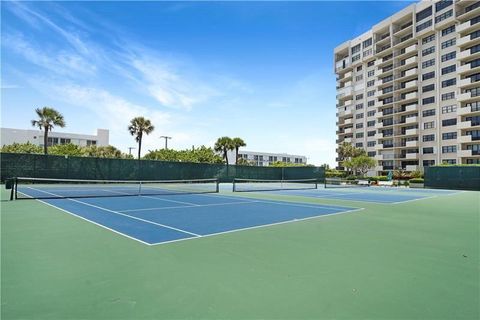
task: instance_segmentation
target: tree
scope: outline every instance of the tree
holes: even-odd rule
[[[191,162],[200,163],[222,163],[222,158],[217,154],[216,154],[212,148],[208,148],[202,145],[200,148],[189,149],[177,151],[178,150],[170,149],[150,150],[143,158],[152,160],[173,161]]]
[[[356,172],[358,171],[362,176],[366,174],[368,170],[375,166],[376,162],[374,159],[365,155],[358,155],[360,156],[353,157],[350,161],[352,165],[353,170]]]
[[[39,119],[31,121],[32,126],[37,127],[41,130],[44,130],[44,154],[48,154],[48,133],[53,130],[54,126],[58,126],[62,128],[66,126],[63,115],[56,110],[52,108],[48,107],[44,107],[42,108],[36,108],[35,111]]]
[[[132,119],[128,128],[129,131],[132,136],[135,136],[135,139],[138,144],[138,159],[140,159],[141,155],[141,147],[143,135],[144,134],[148,135],[149,134],[154,130],[154,126],[151,124],[150,120],[146,119],[143,117],[134,117],[136,118]]]
[[[60,144],[54,145],[50,147],[50,153],[54,155],[75,156],[82,156],[83,154],[82,148],[77,145],[70,143],[66,144]]]
[[[355,157],[362,156],[366,155],[366,151],[364,149],[355,147],[351,144],[346,142],[343,142],[339,147],[338,153],[340,160],[345,168],[350,169],[352,168],[353,163],[348,161]]]
[[[223,158],[225,159],[227,166],[228,164],[228,154],[227,156],[228,151],[232,150],[236,147],[234,147],[232,139],[228,137],[225,136],[223,137],[218,138],[214,146],[214,150],[217,152],[222,152]]]
[[[232,139],[233,145],[235,149],[235,164],[238,164],[238,160],[239,148],[241,147],[245,147],[246,145],[246,143],[241,138],[237,137],[236,137]]]
[[[118,149],[113,146],[109,145],[110,146],[101,146],[91,145],[83,148],[82,149],[82,154],[85,156],[91,157],[106,158],[133,158],[132,155],[127,154],[123,153]]]
[[[42,153],[42,149],[41,147],[36,145],[29,142],[25,143],[14,143],[11,145],[6,145],[2,146],[1,151],[1,152],[6,153],[27,153],[29,154],[34,153],[32,154]]]

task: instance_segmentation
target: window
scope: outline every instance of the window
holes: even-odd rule
[[[375,61],[373,59],[371,62],[370,60],[367,64],[367,68],[368,67],[374,66]]]
[[[432,59],[422,62],[422,68],[425,68],[435,65],[435,59]]]
[[[442,140],[447,140],[456,139],[457,137],[457,132],[450,132],[446,133],[443,133],[442,136]]]
[[[435,141],[435,135],[433,134],[429,134],[431,135],[423,135],[422,139],[423,141],[424,142]]]
[[[367,82],[367,87],[370,87],[374,85],[375,84],[375,80],[371,80]]]
[[[66,144],[71,143],[71,139],[65,138],[60,138],[60,144]]]
[[[367,94],[368,97],[374,96],[375,92],[375,90],[370,90],[372,91],[368,91]]]
[[[357,104],[356,106],[356,110],[364,109],[363,108],[363,104]]]
[[[367,117],[370,117],[375,115],[375,110],[371,110],[373,111],[368,111],[367,113]]]
[[[442,153],[454,153],[456,152],[456,148],[457,146],[455,145],[451,145],[453,146],[442,146]]]
[[[435,4],[435,11],[438,12],[447,7],[451,5],[452,5],[453,1],[451,0],[441,0]]]
[[[374,120],[372,121],[368,121],[367,123],[367,127],[370,127],[375,126],[375,121]]]
[[[422,52],[422,56],[425,56],[431,54],[435,52],[435,46],[433,46],[426,49],[423,49]]]
[[[367,76],[370,77],[371,77],[375,75],[375,70],[370,70],[372,71],[368,71]]]
[[[454,38],[449,40],[448,40],[444,42],[442,42],[441,47],[443,49],[447,48],[456,44],[456,39]]]
[[[434,121],[430,121],[432,122],[428,122],[424,123],[424,129],[430,129],[434,128]]]
[[[450,100],[455,98],[455,92],[451,92],[443,94],[442,95],[441,97],[442,101]]]
[[[363,118],[364,114],[362,113],[358,113],[360,114],[356,114],[356,119],[360,119]]]
[[[426,147],[424,148],[423,149],[423,154],[433,154],[434,152],[434,151],[433,147]]]
[[[355,79],[355,81],[361,81],[363,79],[363,75],[357,75]]]
[[[358,72],[362,70],[363,68],[361,65],[357,67],[356,70]]]
[[[455,105],[449,105],[451,106],[446,106],[442,107],[442,114],[450,113],[455,112],[456,112],[457,106]]]
[[[454,85],[456,84],[456,78],[451,78],[453,79],[450,79],[442,81],[442,88]]]
[[[363,42],[362,44],[364,49],[372,45],[372,38],[370,38],[364,41]]]
[[[368,141],[367,143],[367,147],[374,147],[376,145],[376,141]]]
[[[362,132],[358,133],[356,133],[356,138],[363,138],[364,137],[364,133]]]
[[[356,100],[360,100],[363,99],[363,94],[358,94],[360,95],[356,95],[355,98]]]
[[[422,100],[422,104],[424,105],[432,103],[436,102],[435,101],[435,97],[428,97],[430,98],[425,98]]]
[[[86,142],[87,146],[96,145],[97,143],[97,141],[95,140],[87,140]]]
[[[368,101],[367,104],[368,107],[374,106],[375,105],[375,101],[373,99],[372,101]]]
[[[432,15],[432,8],[431,6],[421,11],[416,14],[416,20],[417,22],[422,20]]]
[[[435,22],[438,23],[452,16],[453,14],[453,9],[451,9],[440,15],[435,18]]]
[[[441,31],[442,32],[442,36],[445,36],[453,32],[455,32],[455,25],[453,25],[451,26],[446,28]]]
[[[477,8],[480,7],[480,2],[477,2],[473,4],[468,6],[465,8],[465,12],[468,12]]]
[[[435,165],[435,160],[423,160],[423,166],[426,167]]]
[[[432,20],[429,20],[419,25],[417,25],[416,30],[416,32],[419,32],[431,26],[432,26]]]
[[[449,60],[457,58],[456,57],[456,51],[452,51],[452,52],[445,54],[441,56],[441,61],[444,62]]]
[[[435,34],[431,34],[433,35],[430,35],[422,39],[422,44],[426,44],[434,40],[435,40]]]
[[[359,142],[360,143],[357,143],[356,142],[355,147],[360,148],[364,147],[363,146],[363,143]]]
[[[370,151],[372,152],[367,152],[367,155],[370,157],[374,157],[376,154],[376,152],[374,151]]]
[[[351,54],[354,54],[359,52],[361,48],[360,49],[360,44],[358,44],[351,48]]]
[[[352,57],[352,62],[354,62],[360,59],[360,54],[358,54]]]
[[[455,72],[456,70],[456,64],[455,64],[442,68],[442,75],[449,74],[447,73]]]
[[[363,123],[357,123],[356,126],[357,129],[363,128]]]
[[[451,119],[442,120],[442,125],[443,127],[455,125],[457,124],[457,119],[455,118]]]
[[[435,77],[435,72],[433,71],[422,75],[422,80],[424,81]]]
[[[376,132],[375,130],[371,131],[368,131],[367,134],[368,137],[375,136]]]
[[[435,114],[435,109],[430,109],[428,110],[424,110],[422,113],[423,117],[434,116]]]
[[[443,164],[447,164],[454,165],[456,164],[456,159],[443,159],[442,162]]]
[[[427,92],[432,91],[435,89],[435,85],[433,84],[429,84],[431,85],[424,86],[422,87],[422,91],[423,93]]]

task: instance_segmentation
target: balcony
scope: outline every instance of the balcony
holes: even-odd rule
[[[462,79],[458,81],[457,85],[459,88],[463,88],[468,86],[472,84],[472,79],[470,78],[464,78],[466,79]]]
[[[405,118],[405,124],[410,124],[419,122],[418,121],[418,117],[414,116],[416,117],[409,117]]]
[[[458,123],[458,129],[470,129],[472,126],[472,122],[470,121],[462,121]]]
[[[418,65],[418,57],[416,56],[414,56],[402,61],[401,63],[396,65],[397,70],[401,70],[410,68],[414,66]]]
[[[383,159],[383,155],[379,154],[381,155],[378,154],[374,156],[374,159],[378,161],[384,160]]]
[[[411,141],[406,141],[405,146],[408,147],[419,147],[419,141],[417,140],[413,140]]]
[[[346,81],[351,80],[353,75],[353,72],[351,71],[347,72],[346,72],[343,77],[338,80],[342,82]]]
[[[406,165],[405,170],[408,171],[417,171],[419,170],[419,166],[417,165]]]
[[[378,171],[376,172],[380,171],[384,171],[383,168],[383,166],[377,166],[375,167],[375,171]]]
[[[459,94],[457,97],[457,101],[462,102],[468,102],[477,99],[477,97],[476,96],[472,96],[472,92],[466,92]]]
[[[379,150],[384,149],[383,144],[376,144],[375,146],[375,150]]]
[[[471,25],[471,21],[467,21],[467,22],[462,23],[456,27],[456,32],[460,34],[464,34],[474,30],[476,27],[480,27],[480,25],[476,24]]]
[[[346,138],[345,137],[344,142],[349,143],[351,144],[352,142],[352,138]]]
[[[471,35],[467,35],[458,39],[456,43],[458,47],[462,48],[467,47],[469,47],[477,44],[480,43],[480,37],[474,38],[472,39]]]
[[[347,118],[349,119],[345,119],[344,123],[345,125],[349,125],[353,123],[353,118]]]
[[[411,54],[417,53],[418,52],[418,48],[417,44],[414,44],[404,49],[400,50],[399,55],[398,53],[397,58],[403,58]]]
[[[419,154],[417,153],[406,153],[405,158],[408,159],[417,159]]]
[[[480,115],[480,108],[478,107],[468,106],[466,107],[462,107],[457,109],[457,114],[460,116],[470,115],[472,114],[479,113]]]
[[[353,128],[347,128],[344,130],[345,134],[352,134],[353,132]]]
[[[419,130],[417,129],[409,129],[405,131],[405,135],[408,136],[418,135],[419,134]]]
[[[472,53],[470,49],[466,49],[468,50],[461,51],[461,52],[457,54],[457,60],[459,61],[463,61],[467,59],[472,59],[472,60],[477,58],[480,57],[480,51],[479,51]]]
[[[472,155],[472,150],[458,150],[457,152],[457,156],[462,158],[463,157],[472,157],[473,153]]]
[[[400,101],[403,103],[410,101],[417,100],[418,100],[418,92],[411,92],[406,94],[405,94],[400,97]]]
[[[466,135],[464,136],[460,136],[458,139],[459,143],[471,143],[472,141],[472,136],[470,135]]]
[[[470,63],[462,65],[461,66],[457,68],[457,73],[461,75],[466,74],[474,73],[479,71],[480,70],[480,66],[474,67],[472,68]]]
[[[383,137],[383,133],[376,133],[374,137],[376,140],[383,139],[384,135]]]

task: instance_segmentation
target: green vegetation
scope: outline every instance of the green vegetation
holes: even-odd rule
[[[304,163],[297,163],[287,162],[277,161],[275,162],[271,162],[269,165],[269,166],[274,167],[296,167],[311,166]]]
[[[228,166],[228,151],[234,150],[235,146],[234,147],[233,140],[229,137],[225,136],[217,139],[214,146],[214,151],[222,153],[223,158],[225,161]]]
[[[245,147],[246,145],[246,144],[243,139],[239,138],[240,137],[236,137],[232,139],[233,146],[235,150],[235,164],[238,164],[239,156],[239,148],[241,147]]]
[[[414,179],[410,179],[409,182],[412,183],[424,183],[424,179],[422,178],[412,178]]]
[[[348,168],[351,168],[354,173],[360,173],[363,177],[368,171],[368,170],[375,166],[376,162],[374,159],[364,154],[362,154],[354,157],[348,160],[344,160],[344,166]]]
[[[41,108],[36,108],[35,111],[38,117],[38,120],[31,120],[32,126],[37,127],[41,130],[44,130],[44,154],[48,154],[48,133],[53,130],[54,126],[57,126],[63,128],[66,124],[63,115],[56,110],[52,108],[48,107]]]
[[[54,145],[49,148],[50,154],[54,155],[69,156],[100,157],[98,158],[133,158],[132,156],[121,152],[120,150],[112,146],[91,146],[81,147],[77,145],[69,143],[69,144]],[[6,145],[1,148],[1,153],[16,153],[39,154],[43,153],[43,149],[39,146],[33,144],[29,142],[21,144],[17,143],[10,145]]]
[[[154,130],[154,126],[151,123],[151,121],[143,117],[134,117],[136,118],[132,119],[128,128],[129,131],[132,136],[135,136],[135,139],[138,144],[138,159],[142,158],[141,157],[141,151],[142,139],[144,134],[148,135],[149,134]]]
[[[43,152],[43,149],[39,146],[33,144],[29,142],[25,143],[15,143],[11,145],[6,145],[2,146],[1,151],[1,152],[6,153],[29,153],[38,154]]]
[[[200,148],[196,148],[183,150],[164,149],[149,151],[144,157],[144,159],[152,160],[175,161],[185,162],[206,163],[222,163],[222,158],[217,154],[216,154],[212,148],[201,146]]]

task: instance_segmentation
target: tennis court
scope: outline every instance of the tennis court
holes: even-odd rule
[[[218,195],[218,181],[211,179],[180,181],[135,182],[49,179],[41,179],[19,178],[20,184],[15,190],[19,193],[15,198],[38,199],[49,205],[114,232],[149,245],[198,238],[242,230],[308,219],[361,210],[358,208],[313,204],[309,205],[285,201],[269,201]]]
[[[311,318],[381,319],[390,318],[415,319],[476,319],[479,315],[479,233],[480,193],[472,191],[426,190],[369,187],[361,188],[325,188],[309,179],[298,181],[266,182],[255,192],[232,192],[232,184],[220,184],[214,179],[187,181],[64,181],[32,180],[17,184],[15,201],[6,200],[13,194],[3,191],[1,204],[2,288],[2,318],[15,319],[21,318],[78,319],[92,318],[125,319],[180,318]]]
[[[266,192],[277,195],[294,196],[331,199],[366,202],[391,204],[395,204],[440,196],[451,195],[462,191],[446,190],[424,189],[417,189],[390,187],[343,185],[334,185],[328,186],[310,179],[287,181],[268,181],[256,179],[236,179],[232,189],[237,192],[253,193]]]

